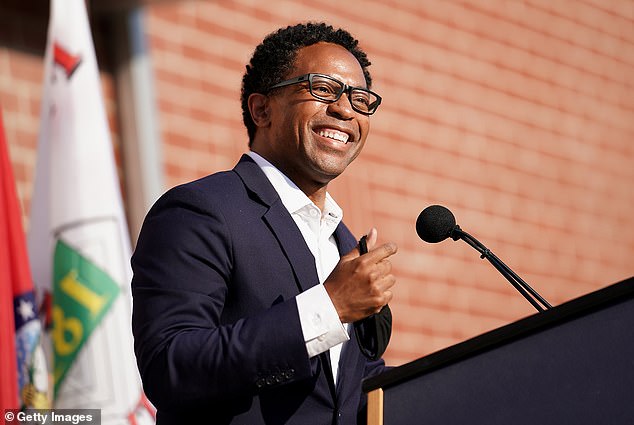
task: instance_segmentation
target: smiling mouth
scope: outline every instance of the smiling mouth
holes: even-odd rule
[[[321,129],[315,132],[322,137],[327,138],[338,141],[344,143],[348,143],[349,138],[349,134],[336,130],[330,129]]]

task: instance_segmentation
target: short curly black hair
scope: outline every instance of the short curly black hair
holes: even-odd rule
[[[371,63],[368,59],[366,53],[358,47],[358,41],[348,31],[341,29],[336,29],[325,23],[302,23],[280,29],[266,36],[261,44],[257,46],[252,56],[242,80],[241,99],[243,118],[249,137],[249,147],[253,141],[256,129],[248,108],[248,98],[253,93],[266,93],[270,87],[282,81],[293,67],[297,53],[300,49],[320,42],[327,42],[340,45],[353,54],[362,67],[367,86],[370,89],[372,80],[367,68]]]

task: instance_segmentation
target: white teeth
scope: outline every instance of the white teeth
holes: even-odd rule
[[[318,133],[319,136],[328,138],[336,140],[345,143],[347,143],[349,136],[348,134],[335,130],[329,130],[323,129],[325,130],[320,130]]]

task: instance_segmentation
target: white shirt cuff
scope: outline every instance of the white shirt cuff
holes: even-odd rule
[[[323,285],[319,284],[307,290],[296,297],[301,326],[309,357],[313,357],[343,342],[349,340],[349,335],[345,327],[341,322],[334,306]]]

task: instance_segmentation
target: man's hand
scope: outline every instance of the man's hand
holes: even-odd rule
[[[388,243],[375,247],[377,239],[377,232],[374,228],[369,232],[367,240],[368,253],[361,256],[357,247],[341,258],[338,264],[326,280],[324,286],[334,305],[342,323],[351,323],[369,316],[377,312],[392,299],[391,287],[396,283],[396,279],[391,273],[392,266],[388,258],[397,252],[397,246],[393,243]]]

